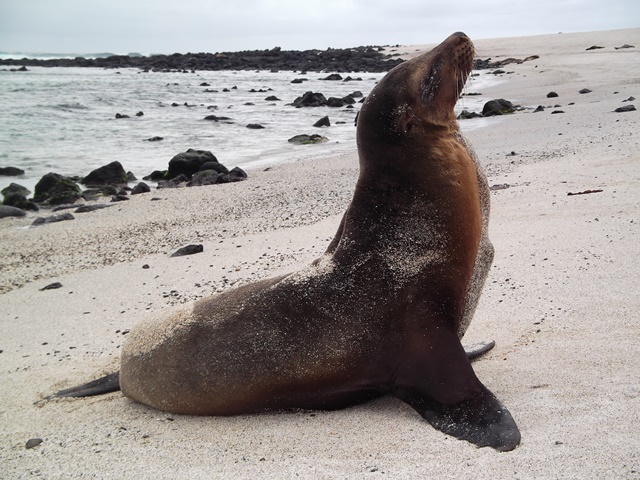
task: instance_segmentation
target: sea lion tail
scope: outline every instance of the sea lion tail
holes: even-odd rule
[[[476,359],[483,355],[492,349],[496,345],[494,340],[486,342],[481,342],[468,346],[464,347],[465,352],[469,361]]]
[[[119,375],[119,371],[118,371],[98,379],[82,385],[58,391],[54,396],[55,398],[74,397],[83,397],[99,395],[120,390]]]

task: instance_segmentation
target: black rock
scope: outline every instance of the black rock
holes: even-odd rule
[[[227,121],[231,120],[229,117],[212,115],[209,115],[205,117],[204,120],[217,122],[222,121]]]
[[[265,127],[259,124],[248,124],[246,127],[246,128],[251,129],[264,129]]]
[[[591,93],[592,91],[592,90],[585,88],[584,88],[580,90],[579,91],[580,94],[584,94]]]
[[[311,135],[301,134],[303,135],[298,135],[293,137],[288,140],[289,143],[300,145],[304,145],[311,144],[320,143],[328,141],[326,137],[319,135],[315,134]]]
[[[21,185],[15,183],[11,183],[11,184],[0,191],[1,194],[5,196],[16,193],[22,195],[26,197],[32,192],[25,187]]]
[[[586,49],[586,51],[599,49],[603,49],[605,47],[595,45],[593,46],[592,46]]]
[[[515,108],[512,103],[504,99],[495,99],[497,100],[492,100],[486,103],[483,107],[482,115],[485,117],[492,116],[508,114],[515,112]]]
[[[475,112],[470,112],[466,110],[463,110],[457,118],[462,120],[475,118],[482,117],[482,115]]]
[[[543,106],[541,105],[539,105],[534,111],[533,113],[541,112],[545,110]]]
[[[331,124],[328,116],[324,116],[316,122],[313,126],[316,127],[329,127]]]
[[[229,173],[229,171],[225,166],[220,163],[216,161],[208,161],[201,165],[200,170],[198,171],[212,170],[216,171],[216,172],[221,174],[225,174]]]
[[[111,202],[129,201],[129,197],[126,195],[119,194],[117,195],[112,197]]]
[[[115,118],[118,119],[122,119],[131,118],[127,115],[125,115],[118,113],[116,113]]]
[[[296,98],[293,103],[294,106],[299,107],[312,107],[323,106],[327,104],[327,100],[325,96],[321,93],[315,93],[308,91],[301,97]]]
[[[31,226],[37,226],[45,224],[52,223],[69,220],[73,220],[75,219],[71,213],[65,213],[60,215],[55,215],[48,217],[37,217],[33,222]]]
[[[348,95],[342,98],[342,99],[344,103],[348,105],[352,105],[356,103],[356,100],[350,95]]]
[[[15,217],[22,217],[26,215],[25,211],[19,208],[11,206],[0,205],[0,218]]]
[[[210,85],[210,84],[206,82],[202,82],[199,86],[204,87],[209,87]]]
[[[152,142],[155,142],[164,140],[164,137],[156,136],[146,139],[146,141]]]
[[[339,98],[333,97],[329,97],[327,100],[327,106],[332,107],[343,107],[345,104],[344,100]]]
[[[248,177],[245,171],[236,166],[227,174],[220,175],[217,180],[217,183],[231,183],[246,180]]]
[[[161,171],[155,170],[157,171],[154,171],[150,174],[144,177],[143,176],[143,180],[152,181],[158,181],[167,179],[168,175],[168,171],[167,170]]]
[[[363,93],[360,91],[355,91],[349,95],[352,97],[355,98],[361,98],[363,97]]]
[[[27,449],[31,449],[39,445],[43,442],[43,440],[39,438],[32,438],[27,441],[25,447]]]
[[[220,174],[214,170],[205,170],[194,173],[187,185],[189,187],[198,186],[213,185],[217,183],[218,179],[222,174]]]
[[[319,79],[322,80],[336,81],[344,79],[343,78],[341,75],[337,74],[332,74],[324,78]]]
[[[127,174],[120,162],[115,161],[92,171],[85,177],[80,180],[80,183],[89,186],[116,185],[122,185],[128,182]]]
[[[145,193],[147,193],[151,191],[150,187],[145,183],[144,182],[140,182],[132,189],[131,194],[134,195]]]
[[[35,203],[28,200],[24,195],[17,193],[11,193],[4,196],[3,205],[12,206],[23,210],[34,211],[39,211],[39,207]]]
[[[38,203],[42,203],[47,202],[51,205],[58,205],[66,203],[73,203],[81,197],[81,191],[77,184],[71,179],[55,173],[48,173],[42,177],[35,187],[35,191],[33,200]]]
[[[631,96],[630,97],[624,100],[623,99],[623,104],[624,102],[635,101],[635,97]]]
[[[296,84],[300,84],[306,81],[308,81],[308,79],[304,78],[297,78],[293,80],[289,83]]]
[[[209,151],[189,149],[185,152],[182,152],[176,155],[169,161],[168,172],[169,179],[173,179],[181,174],[186,176],[188,181],[192,175],[200,170],[202,165],[208,162],[214,162],[218,163],[217,158]]]
[[[136,114],[137,118],[138,117],[144,116],[144,112],[140,111],[139,110]]]
[[[74,213],[87,213],[113,206],[114,205],[108,204],[94,204],[90,205],[83,205],[74,210]]]
[[[552,91],[547,94],[547,98],[554,98],[559,96],[556,92]]]
[[[39,290],[41,291],[52,290],[61,288],[64,286],[59,282],[55,282],[50,284],[49,284],[44,287]]]
[[[278,97],[274,96],[269,96],[265,98],[265,101],[280,101],[280,99]]]
[[[14,167],[0,167],[0,176],[19,176],[25,174],[24,170]]]
[[[633,105],[625,105],[627,106],[620,107],[614,110],[614,112],[619,113],[634,111],[636,110],[636,107]]]
[[[203,244],[191,244],[186,246],[179,249],[172,254],[171,253],[171,257],[185,256],[203,252]]]
[[[550,113],[552,114],[561,114],[565,113],[564,111],[560,110],[555,110]]]

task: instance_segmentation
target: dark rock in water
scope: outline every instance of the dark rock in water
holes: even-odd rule
[[[265,101],[280,101],[280,99],[278,97],[274,96],[269,96],[265,98]]]
[[[565,113],[564,111],[560,110],[555,110],[550,113],[552,114],[561,114]]]
[[[127,115],[125,115],[118,113],[116,113],[115,118],[118,119],[122,119],[131,118]]]
[[[150,187],[145,183],[144,182],[140,182],[132,189],[131,194],[134,195],[145,193],[147,193],[151,191]]]
[[[343,96],[342,100],[345,104],[350,105],[352,105],[356,103],[356,100],[350,95],[348,95],[344,97]]]
[[[636,110],[636,107],[633,105],[625,105],[627,106],[620,107],[614,110],[614,112],[619,113],[634,111]]]
[[[580,94],[585,94],[590,93],[593,91],[587,88],[584,88],[580,90],[579,91]]]
[[[169,161],[168,172],[168,178],[173,179],[181,174],[186,176],[188,181],[193,174],[199,171],[202,165],[208,162],[214,162],[218,163],[217,158],[209,151],[189,149],[185,152],[182,152],[176,155]]]
[[[327,106],[332,107],[343,107],[345,104],[344,100],[339,98],[333,97],[329,97],[327,100]]]
[[[220,174],[214,170],[205,170],[194,173],[187,185],[189,187],[210,185],[214,185],[222,174]]]
[[[316,127],[329,127],[331,124],[328,116],[324,116],[316,122],[313,126]]]
[[[264,129],[265,127],[259,124],[248,124],[246,127],[246,128],[251,129]]]
[[[25,174],[24,170],[14,167],[0,167],[0,176],[19,176]]]
[[[623,99],[623,104],[624,102],[635,101],[635,97],[631,96],[630,97],[624,100]]]
[[[508,114],[515,112],[515,108],[512,103],[504,99],[495,99],[497,100],[492,100],[486,103],[483,107],[482,115],[485,117],[492,116]]]
[[[541,112],[545,110],[543,106],[541,105],[539,105],[534,111],[533,113]]]
[[[212,170],[216,171],[216,172],[221,174],[225,174],[229,173],[229,171],[225,166],[220,163],[216,161],[208,161],[201,165],[199,171]]]
[[[204,120],[218,122],[223,121],[227,121],[231,120],[229,117],[212,115],[207,115],[209,116],[204,117]]]
[[[138,180],[137,179],[136,177],[131,171],[127,172],[125,177],[127,181],[127,183],[133,182]]]
[[[11,193],[4,196],[3,205],[12,206],[23,210],[34,211],[39,211],[39,207],[35,203],[30,201],[23,195],[19,193]]]
[[[167,179],[168,175],[168,171],[167,170],[161,171],[155,170],[157,171],[154,171],[150,174],[144,177],[143,176],[143,180],[152,181],[158,181]]]
[[[462,120],[482,117],[482,115],[475,112],[470,112],[466,110],[463,110],[459,115],[457,118]]]
[[[559,96],[556,92],[552,91],[547,94],[547,98],[554,98]]]
[[[158,189],[169,188],[176,188],[180,187],[180,184],[188,182],[189,178],[183,174],[181,174],[170,180],[163,180],[159,181],[157,187]]]
[[[355,98],[361,98],[363,97],[363,93],[360,91],[355,91],[349,95],[352,97]]]
[[[323,80],[334,81],[342,80],[343,78],[341,75],[337,74],[332,74],[328,76],[319,80]]]
[[[325,96],[321,93],[315,93],[308,91],[301,97],[296,98],[293,103],[294,106],[299,107],[312,107],[323,106],[327,104],[327,100]]]
[[[55,215],[48,217],[37,217],[33,222],[31,226],[37,226],[45,224],[52,223],[69,220],[73,220],[75,219],[71,213],[66,213],[59,215]]]
[[[0,205],[0,218],[15,217],[22,217],[26,215],[25,211],[19,208],[11,206]]]
[[[32,438],[27,441],[25,447],[27,449],[31,449],[43,443],[43,440],[39,438]]]
[[[146,141],[152,142],[155,142],[164,140],[164,137],[156,136],[146,139]]]
[[[288,140],[289,143],[300,145],[313,144],[320,143],[328,141],[328,138],[317,134],[309,135],[304,134],[302,135],[298,135],[293,137]]]
[[[308,79],[304,78],[297,78],[293,80],[289,83],[296,84],[300,84],[306,81],[308,81]]]
[[[614,47],[616,50],[621,49],[635,48],[635,46],[627,44],[625,44],[619,47]]]
[[[598,49],[602,49],[605,47],[594,45],[586,49],[586,51],[594,50]]]
[[[109,185],[100,186],[100,187],[84,190],[82,193],[83,198],[88,199],[96,198],[100,196],[112,196],[117,194],[118,190],[115,186]]]
[[[190,255],[203,252],[203,244],[192,244],[181,248],[174,252],[170,257],[174,257]]]
[[[210,84],[206,82],[202,82],[199,86],[203,87],[207,87],[211,86]]]
[[[126,184],[128,180],[127,174],[120,162],[115,161],[92,171],[85,177],[81,179],[80,183],[88,186],[119,185]]]
[[[55,282],[50,284],[49,284],[44,287],[39,290],[41,291],[52,290],[61,288],[64,286],[59,282]]]
[[[66,203],[73,203],[81,197],[81,191],[77,184],[71,179],[55,173],[48,173],[42,177],[35,187],[35,191],[33,200],[38,203],[42,203],[47,202],[51,205],[58,205]]]
[[[93,204],[91,205],[83,205],[74,210],[74,213],[87,213],[106,208],[113,206],[114,205],[108,204]]]
[[[140,111],[139,110],[136,114],[137,118],[138,117],[144,116],[144,112]]]
[[[32,192],[25,187],[21,185],[15,183],[11,183],[11,184],[0,191],[1,194],[5,196],[16,193],[22,195],[26,197],[30,195]]]

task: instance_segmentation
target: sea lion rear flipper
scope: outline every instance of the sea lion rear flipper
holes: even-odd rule
[[[520,432],[510,413],[502,404],[478,379],[472,369],[468,358],[456,336],[452,334],[451,338],[441,338],[436,342],[431,339],[431,349],[421,349],[421,355],[416,355],[415,350],[410,353],[411,362],[397,376],[393,390],[394,394],[410,405],[434,427],[457,438],[466,440],[480,447],[489,446],[500,451],[508,451],[514,449],[520,442]],[[418,343],[411,349],[424,347]]]
[[[61,390],[55,394],[55,398],[72,397],[84,397],[104,394],[120,390],[119,376],[119,372],[116,372],[103,377],[88,383],[67,389]]]
[[[489,351],[495,346],[495,341],[485,341],[476,343],[469,346],[464,347],[466,355],[469,361],[472,361],[482,356]]]

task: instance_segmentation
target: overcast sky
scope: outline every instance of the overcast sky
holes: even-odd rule
[[[640,26],[640,0],[320,0],[0,0],[0,51],[9,52],[89,53],[108,52],[172,53],[232,51],[269,48],[300,49],[370,45],[436,43],[458,29],[477,39],[550,33],[616,29]]]

